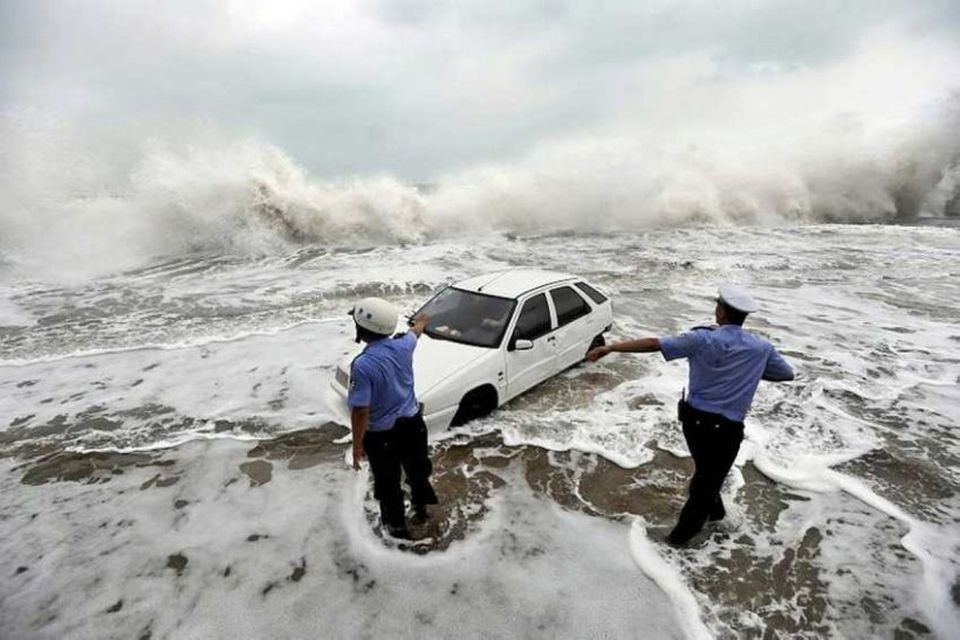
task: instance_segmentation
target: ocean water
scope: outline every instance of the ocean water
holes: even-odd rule
[[[395,229],[426,228],[408,220],[381,238],[299,233],[267,209],[269,235],[218,246],[203,241],[132,264],[120,243],[86,256],[89,269],[73,271],[47,246],[41,254],[7,250],[0,265],[0,633],[4,638],[417,637],[959,637],[960,628],[960,230],[953,225],[714,224],[537,234],[525,229],[398,234]],[[617,355],[564,372],[480,421],[435,437],[432,445],[442,503],[418,544],[403,546],[381,537],[368,475],[346,465],[347,430],[329,386],[335,365],[354,345],[346,311],[357,296],[380,295],[410,309],[442,285],[474,274],[516,265],[580,273],[611,296],[616,316],[610,339],[671,334],[711,320],[716,284],[732,280],[749,286],[764,307],[747,326],[775,343],[798,370],[795,383],[761,385],[748,420],[745,444],[724,490],[731,516],[697,548],[676,551],[658,543],[650,529],[673,523],[692,467],[673,412],[687,366],[652,355]]]

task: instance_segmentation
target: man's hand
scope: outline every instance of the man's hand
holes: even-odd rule
[[[360,461],[366,457],[364,449],[362,442],[354,442],[353,449],[353,467],[356,471],[361,469]]]
[[[427,314],[422,314],[414,318],[411,328],[411,331],[415,333],[418,338],[424,331],[426,327],[429,322],[430,318]]]
[[[613,352],[624,353],[646,353],[660,351],[660,343],[658,338],[652,337],[617,342],[604,346],[595,348],[587,352],[585,359],[591,362],[595,362],[608,355]]]
[[[606,356],[613,351],[609,346],[601,346],[588,351],[585,357],[589,362],[595,362]]]

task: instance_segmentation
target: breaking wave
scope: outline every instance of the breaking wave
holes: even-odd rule
[[[880,222],[960,215],[960,100],[955,96],[935,113],[896,128],[867,128],[855,118],[840,118],[801,140],[745,140],[732,135],[672,136],[642,132],[631,137],[598,135],[544,144],[517,163],[479,166],[447,176],[429,185],[412,185],[386,175],[328,181],[313,178],[280,150],[259,140],[182,144],[148,143],[126,171],[117,173],[111,161],[57,127],[31,132],[9,117],[3,124],[5,138],[11,141],[3,155],[0,185],[8,203],[0,214],[0,254],[21,264],[57,266],[77,271],[121,269],[163,256],[197,252],[274,253],[303,243],[339,245],[416,242],[459,234],[498,231],[512,233],[605,232],[697,224],[769,224],[835,222]]]

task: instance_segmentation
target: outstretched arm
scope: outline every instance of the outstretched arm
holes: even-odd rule
[[[414,333],[418,339],[421,336],[430,320],[430,316],[425,314],[421,314],[414,319],[410,331]]]
[[[777,382],[790,381],[794,380],[795,376],[794,371],[790,364],[782,357],[776,349],[771,349],[762,377],[763,380]]]
[[[637,339],[613,343],[609,345],[595,348],[587,352],[586,359],[591,362],[595,362],[613,352],[646,353],[660,351],[660,342],[658,338],[652,337]]]

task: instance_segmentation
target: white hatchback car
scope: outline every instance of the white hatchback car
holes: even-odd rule
[[[413,315],[429,314],[430,321],[417,346],[414,357],[415,389],[429,430],[435,432],[487,414],[511,399],[581,361],[589,347],[604,345],[604,334],[612,325],[612,307],[608,298],[581,278],[569,274],[527,269],[513,269],[474,277],[443,288]],[[338,365],[332,387],[345,402],[348,387],[351,356]]]

